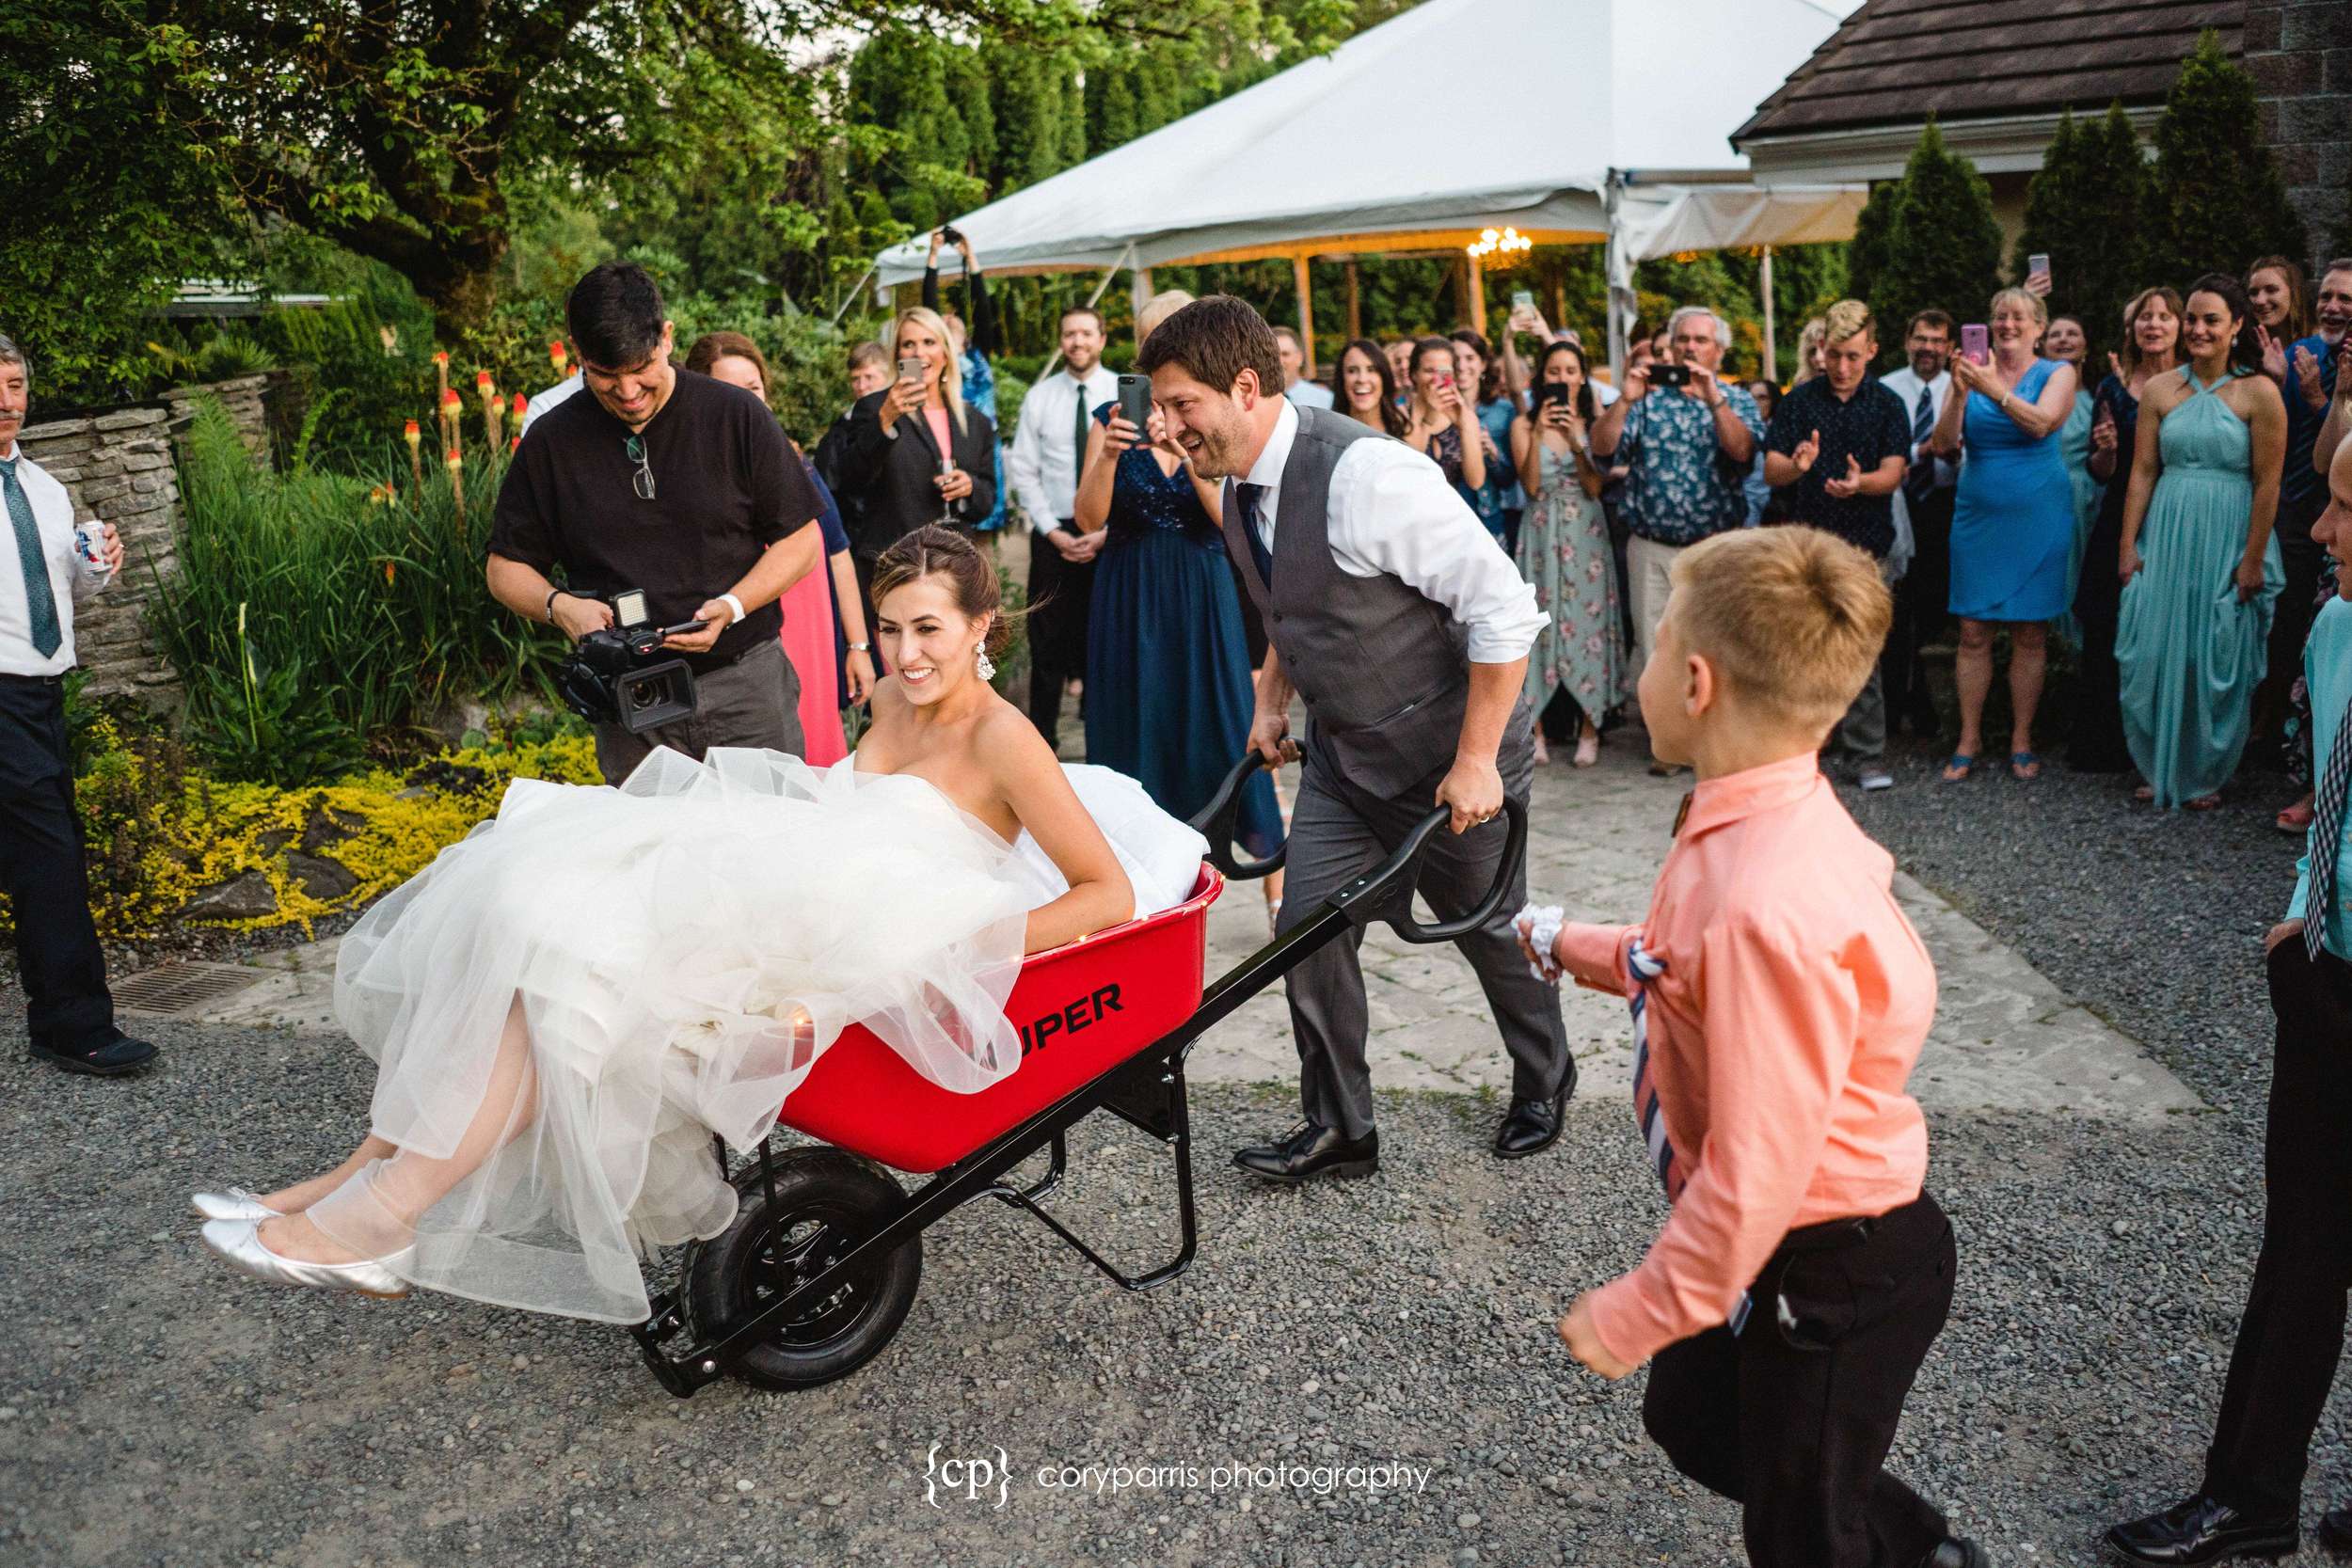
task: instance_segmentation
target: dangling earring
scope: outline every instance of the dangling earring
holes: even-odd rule
[[[997,669],[990,657],[984,642],[976,649],[976,671],[978,678],[985,683],[993,680]]]

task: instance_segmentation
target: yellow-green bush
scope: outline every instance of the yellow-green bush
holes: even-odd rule
[[[293,788],[214,780],[191,766],[183,750],[162,735],[125,733],[110,716],[91,721],[81,743],[87,761],[77,784],[77,803],[88,847],[92,907],[102,936],[114,940],[150,936],[165,927],[195,895],[251,871],[261,873],[278,896],[274,917],[202,923],[240,930],[310,924],[319,917],[363,905],[406,879],[497,810],[508,782],[519,776],[589,784],[600,782],[589,736],[563,734],[548,740],[453,750],[404,773],[370,768],[322,785]],[[301,850],[304,832],[323,818],[324,842],[309,853],[342,864],[358,880],[349,892],[330,900],[315,897],[288,868],[287,856]],[[8,917],[7,899],[0,897],[0,925]]]

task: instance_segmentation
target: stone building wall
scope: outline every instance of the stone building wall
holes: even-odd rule
[[[105,590],[75,606],[75,648],[92,695],[134,696],[159,709],[176,705],[180,695],[177,681],[156,650],[145,616],[158,580],[176,569],[176,545],[181,509],[173,442],[193,419],[196,397],[208,390],[222,399],[250,450],[264,463],[270,456],[264,375],[175,390],[156,402],[92,415],[29,424],[18,436],[24,453],[67,487],[77,523],[109,522],[120,532],[127,551],[124,571]]]
[[[2262,95],[2263,132],[2279,162],[2290,198],[2303,219],[2315,260],[2323,261],[2336,252],[2330,237],[2352,231],[2345,202],[2352,194],[2352,4],[2344,0],[2248,0],[2243,26],[2244,60]]]

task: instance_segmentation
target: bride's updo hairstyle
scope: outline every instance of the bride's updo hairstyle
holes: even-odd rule
[[[1011,636],[1010,615],[1003,606],[996,570],[966,535],[940,525],[927,525],[907,534],[886,549],[877,561],[870,589],[876,609],[889,594],[910,582],[931,576],[946,578],[959,610],[969,618],[992,617],[984,646],[992,656],[1001,652]]]

